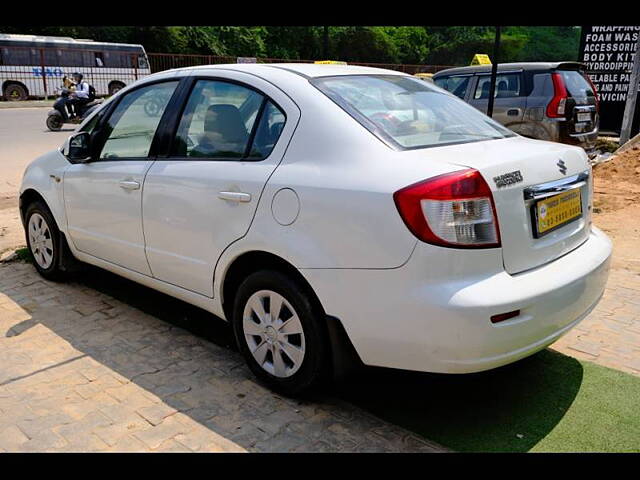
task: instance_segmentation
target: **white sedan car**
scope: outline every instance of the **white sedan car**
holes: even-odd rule
[[[584,318],[600,300],[607,279],[612,248],[609,239],[592,224],[592,174],[585,152],[577,147],[522,138],[433,84],[399,72],[355,66],[299,64],[197,66],[154,74],[125,88],[87,119],[62,147],[35,160],[26,169],[20,192],[21,214],[37,270],[48,279],[63,279],[79,261],[93,264],[207,310],[231,322],[240,349],[253,372],[275,390],[293,394],[312,387],[349,365],[350,355],[364,364],[421,371],[459,373],[485,370],[516,361],[548,346]]]

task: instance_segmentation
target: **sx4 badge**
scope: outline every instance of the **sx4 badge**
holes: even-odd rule
[[[498,188],[504,187],[524,181],[520,170],[516,171],[510,172],[505,174],[494,177],[493,179],[495,183]]]

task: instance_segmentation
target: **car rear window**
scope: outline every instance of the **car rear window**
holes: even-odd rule
[[[412,149],[509,137],[515,134],[455,96],[434,85],[409,76],[391,75],[347,75],[315,78],[310,82],[336,103],[366,128],[385,142],[401,149]]]
[[[557,71],[562,75],[565,85],[565,87],[570,96],[575,97],[594,97],[595,95],[593,90],[588,81],[580,71],[572,70],[561,70]]]

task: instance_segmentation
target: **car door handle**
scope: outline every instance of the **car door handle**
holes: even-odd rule
[[[247,193],[239,192],[229,192],[223,191],[218,193],[218,198],[225,200],[245,203],[251,201],[251,195]]]
[[[520,109],[510,109],[507,111],[507,115],[510,116],[519,116],[521,111]]]
[[[119,182],[119,186],[124,189],[127,190],[136,190],[140,188],[140,183],[136,181],[130,180],[123,180]]]

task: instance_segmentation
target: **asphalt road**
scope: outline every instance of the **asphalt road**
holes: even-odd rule
[[[27,164],[39,156],[51,150],[58,148],[75,129],[70,125],[59,132],[52,132],[47,129],[45,122],[48,108],[0,108],[0,199],[17,195],[24,170]]]

